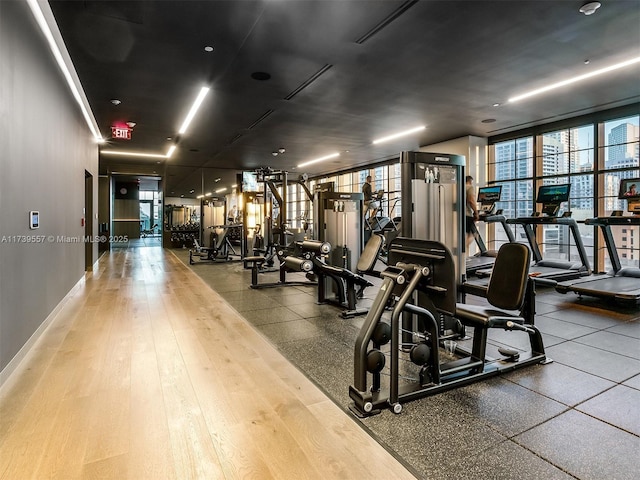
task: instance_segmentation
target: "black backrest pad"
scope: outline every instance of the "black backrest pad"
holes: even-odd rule
[[[388,264],[395,265],[399,262],[424,266],[430,268],[430,275],[418,284],[417,291],[425,294],[439,311],[454,315],[456,310],[457,294],[457,289],[454,259],[449,249],[443,244],[437,241],[412,239],[402,237],[398,237],[389,244]]]
[[[384,237],[377,234],[372,234],[365,247],[356,265],[356,271],[361,272],[367,272],[372,270],[375,266],[379,253],[384,241]]]
[[[528,280],[530,260],[530,253],[529,249],[526,245],[519,243],[506,243],[501,246],[495,261],[488,288],[487,295],[487,300],[495,307],[507,310],[519,310],[522,306],[526,290],[526,285]]]

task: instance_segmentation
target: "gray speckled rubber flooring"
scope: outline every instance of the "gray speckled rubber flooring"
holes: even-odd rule
[[[536,324],[543,334],[547,354],[555,363],[526,368],[405,404],[401,414],[395,415],[389,410],[365,419],[357,419],[375,438],[400,459],[421,479],[443,479],[545,480],[554,479],[637,479],[640,471],[640,310],[613,308],[598,300],[559,294],[552,290],[538,290]],[[354,341],[364,318],[342,319],[338,306],[317,305],[315,286],[285,286],[256,290],[250,289],[250,271],[243,269],[242,261],[213,264],[197,264],[190,267],[339,405],[348,411],[348,387],[352,383]],[[488,356],[501,345],[523,347],[513,333],[497,330],[489,335]],[[278,282],[278,273],[260,274],[260,283]],[[372,301],[377,291],[376,286],[365,290],[364,304]],[[188,265],[188,251],[175,249],[175,254]],[[402,373],[410,378],[416,372],[409,363]],[[303,275],[289,275],[289,280],[304,280]],[[484,301],[467,297],[474,302]]]

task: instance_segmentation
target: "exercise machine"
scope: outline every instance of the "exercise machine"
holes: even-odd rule
[[[635,215],[629,216],[623,216],[620,210],[613,212],[612,216],[587,219],[584,224],[595,226],[599,228],[604,238],[605,244],[612,267],[612,272],[571,281],[561,282],[556,285],[556,290],[561,293],[573,292],[581,296],[583,295],[607,299],[619,304],[634,306],[640,304],[640,267],[627,267],[623,269],[617,250],[611,227],[627,227],[627,231],[636,227],[640,226],[640,194],[630,195],[627,185],[640,184],[640,178],[621,180],[619,199],[627,199],[627,210]]]
[[[477,202],[480,206],[479,211],[479,220],[487,224],[500,224],[504,231],[509,242],[515,242],[516,240],[512,230],[508,225],[502,209],[496,210],[496,203],[500,201],[502,186],[500,185],[482,187],[478,189]],[[466,271],[467,275],[474,275],[477,270],[491,268],[497,254],[497,250],[487,248],[482,236],[474,223],[473,227],[475,231],[472,232],[479,250],[477,254],[467,257],[466,262]]]
[[[155,223],[148,229],[141,229],[140,238],[145,238],[149,236],[154,237],[158,235],[160,233],[156,230],[158,229],[158,225],[159,224]]]
[[[362,212],[363,206],[363,193],[336,192],[330,191],[317,191],[313,202],[314,210],[314,225],[313,229],[316,240],[331,243],[332,249],[326,259],[328,264],[352,270],[352,259],[363,250],[363,216]]]
[[[363,251],[363,194],[359,192],[334,192],[332,188],[319,188],[315,193],[313,205],[314,209],[313,219],[314,223],[313,230],[316,240],[329,243],[333,247],[331,251],[323,256],[322,263],[327,266],[324,271],[329,271],[329,265],[341,270],[353,272],[354,259]],[[340,282],[335,280],[335,276],[323,275],[319,280],[321,296],[327,301],[334,294],[336,298],[343,299],[343,294]]]
[[[261,268],[268,259],[263,256],[250,256],[244,257],[244,268],[251,268],[251,283],[250,288],[254,289],[269,288],[285,286],[298,286],[319,285],[315,280],[313,256],[325,254],[331,250],[331,246],[327,242],[305,241],[301,242],[297,242],[290,253],[285,252],[282,248],[277,252],[277,256],[279,263],[279,280],[275,282],[259,282],[259,273],[265,273]],[[287,280],[287,273],[304,273],[307,280]]]
[[[242,260],[242,245],[239,253],[235,248],[230,239],[230,232],[234,229],[238,230],[242,228],[242,224],[237,224],[233,225],[219,225],[211,227],[216,230],[212,238],[212,247],[207,247],[201,246],[198,241],[194,238],[194,248],[189,251],[189,263],[192,265],[203,262],[215,262],[235,260]]]
[[[390,244],[393,239],[397,237],[400,233],[401,216],[395,215],[397,206],[401,200],[401,196],[396,196],[392,201],[385,197],[385,193],[381,190],[376,193],[373,199],[377,202],[376,207],[369,216],[365,215],[365,223],[364,238],[365,244],[373,234],[379,234],[383,235],[385,241],[378,256],[379,260],[386,264],[387,260],[387,256],[386,245]],[[387,192],[390,194],[397,194],[401,192]]]
[[[582,241],[577,222],[571,217],[571,211],[565,211],[562,216],[558,216],[561,204],[569,200],[570,184],[561,185],[543,185],[539,187],[535,202],[542,205],[540,212],[536,211],[529,217],[521,217],[507,220],[508,224],[522,226],[532,252],[534,262],[531,268],[530,275],[536,278],[537,283],[555,287],[557,282],[571,280],[590,275],[592,270]],[[567,253],[569,260],[558,260],[544,259],[537,241],[535,228],[545,226],[555,226],[560,233],[560,226],[567,226],[580,260],[576,262],[571,260],[571,252]],[[478,270],[477,275],[485,275],[488,273]]]
[[[400,154],[401,187],[402,193],[400,234],[404,237],[425,240],[435,240],[447,245],[453,256],[457,283],[462,284],[464,271],[465,225],[465,184],[464,179],[465,157],[460,155],[405,151]]]
[[[354,382],[349,388],[350,408],[358,416],[374,415],[384,408],[391,408],[396,415],[402,411],[404,403],[484,379],[502,373],[531,365],[551,362],[545,355],[542,335],[535,325],[516,313],[532,290],[527,288],[529,281],[530,251],[525,245],[518,243],[506,243],[500,247],[487,293],[488,306],[469,305],[456,302],[457,290],[454,255],[442,242],[397,237],[389,247],[390,265],[382,273],[383,283],[356,339],[354,350]],[[438,317],[442,314],[451,315],[467,327],[474,328],[471,351],[450,343],[442,336]],[[488,331],[497,328],[529,338],[527,350],[501,347],[497,350],[501,358],[491,358],[486,355]],[[417,328],[410,332],[409,341],[401,340],[402,317],[407,314],[418,317]],[[422,293],[426,301],[411,304],[416,292]],[[445,356],[440,350],[446,345],[450,353]],[[393,305],[390,315],[386,314],[389,305]]]
[[[400,236],[407,238],[438,241],[446,245],[451,253],[453,261],[455,282],[458,287],[463,284],[465,273],[465,212],[466,200],[465,181],[465,156],[437,153],[402,151],[400,155],[401,188],[402,194]],[[452,317],[444,317],[441,334],[447,331],[463,336],[465,331]],[[410,331],[415,320],[411,315],[403,315],[403,331]],[[459,294],[458,301],[462,301],[462,293],[455,289],[453,294]],[[403,342],[409,342],[407,334],[403,333]],[[394,265],[389,260],[387,265]]]
[[[314,251],[323,255],[315,255],[311,258],[314,265],[314,272],[318,278],[318,304],[331,303],[343,308],[341,316],[345,318],[366,314],[369,309],[356,306],[359,299],[363,297],[365,288],[374,286],[364,275],[379,276],[379,272],[375,272],[375,265],[377,261],[379,252],[384,243],[384,238],[380,235],[374,234],[367,243],[356,265],[356,271],[354,272],[346,268],[328,264],[323,260],[326,253],[316,249]],[[302,247],[312,248],[313,243],[323,243],[312,241],[302,242]]]

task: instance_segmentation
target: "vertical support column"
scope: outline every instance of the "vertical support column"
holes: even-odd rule
[[[412,182],[414,174],[414,165],[411,161],[411,152],[403,151],[400,156],[401,184],[402,199],[401,204],[401,236],[411,238],[413,234],[412,216],[413,212],[413,199]]]
[[[281,241],[283,246],[286,246],[286,236],[287,214],[287,197],[288,183],[287,172],[282,172],[282,192],[281,196],[282,200],[282,204],[280,210],[280,215],[281,219],[280,223],[281,235]]]

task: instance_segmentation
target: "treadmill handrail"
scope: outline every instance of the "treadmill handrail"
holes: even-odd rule
[[[568,217],[546,217],[541,216],[537,217],[520,217],[512,219],[508,219],[506,223],[513,224],[518,224],[523,226],[533,254],[535,262],[542,261],[542,256],[533,230],[532,225],[564,225],[568,226],[574,239],[574,245],[576,246],[582,264],[585,268],[589,276],[592,272],[589,260],[578,228],[578,224],[574,218]]]
[[[501,224],[506,235],[507,235],[508,241],[512,243],[516,241],[515,235],[512,230],[508,225],[508,222],[505,216],[501,214],[490,214],[492,215],[480,216],[479,220],[488,223],[499,223]]]
[[[585,220],[585,224],[599,227],[603,235],[609,258],[611,262],[614,276],[618,274],[622,267],[610,226],[640,226],[640,216],[636,217],[626,216],[610,216],[608,217],[598,217],[587,219]]]

